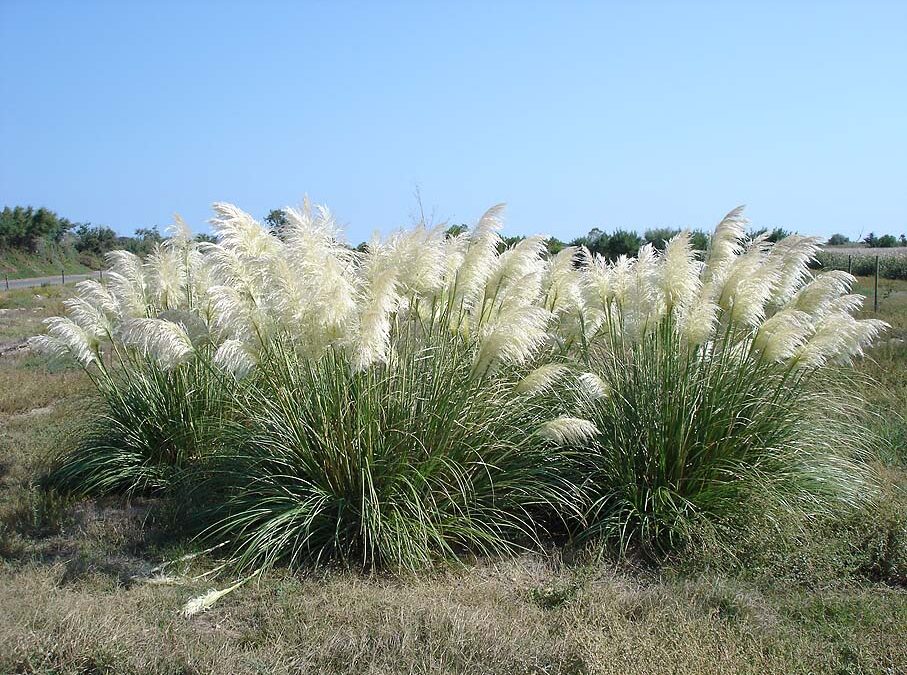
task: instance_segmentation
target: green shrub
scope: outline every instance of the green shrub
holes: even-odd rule
[[[72,446],[64,448],[53,460],[52,467],[45,479],[46,484],[69,493],[99,496],[112,493],[145,494],[166,492],[179,482],[187,470],[211,457],[220,443],[220,434],[232,404],[230,388],[232,380],[212,370],[210,364],[199,358],[172,369],[165,368],[151,359],[133,358],[128,364],[97,380],[98,396],[85,411],[86,417]]]
[[[202,483],[201,492],[223,495],[219,521],[207,532],[214,542],[232,541],[238,566],[248,571],[282,560],[293,566],[338,560],[357,567],[416,568],[463,552],[498,553],[535,542],[553,516],[571,507],[571,488],[559,475],[561,459],[532,438],[531,431],[545,421],[548,410],[515,391],[516,380],[504,370],[478,377],[472,370],[476,351],[459,338],[434,331],[426,336],[410,324],[393,333],[394,361],[359,371],[344,353],[332,350],[315,358],[304,358],[285,345],[274,344],[263,359],[243,405],[249,416],[227,430],[228,451],[222,455],[210,482]]]
[[[745,238],[740,212],[732,212],[717,228],[704,264],[698,260],[687,232],[670,241],[663,256],[647,245],[636,259],[619,259],[615,264],[596,257],[576,276],[586,281],[586,297],[573,324],[561,320],[560,331],[576,333],[564,340],[589,372],[577,379],[578,404],[560,436],[583,458],[582,484],[591,501],[582,535],[656,558],[688,545],[707,530],[726,543],[732,531],[750,518],[753,504],[772,518],[801,513],[816,516],[858,501],[867,484],[860,460],[866,445],[854,416],[863,403],[834,393],[848,389],[827,380],[831,363],[852,359],[885,325],[875,320],[857,321],[850,315],[863,299],[846,293],[853,279],[838,271],[809,280],[806,265],[818,246],[815,239],[795,235],[773,245]]]

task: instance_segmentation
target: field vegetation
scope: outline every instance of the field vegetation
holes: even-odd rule
[[[545,236],[504,243],[498,207],[465,233],[418,227],[375,239],[360,251],[346,246],[325,209],[287,210],[278,231],[260,224],[234,206],[217,205],[215,242],[198,242],[181,224],[145,258],[126,252],[112,254],[104,284],[8,293],[0,301],[0,421],[4,428],[0,482],[0,643],[0,669],[21,672],[895,672],[907,666],[902,631],[907,615],[907,284],[885,279],[878,317],[860,307],[868,285],[840,271],[816,274],[808,268],[820,245],[813,237],[748,234],[739,210],[723,219],[700,253],[695,233],[677,232],[614,259],[578,244],[553,253]]]

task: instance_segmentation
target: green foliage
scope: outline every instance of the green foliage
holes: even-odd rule
[[[81,253],[88,253],[100,257],[115,247],[117,243],[117,235],[111,228],[103,226],[92,226],[89,224],[80,224],[76,231],[75,249]]]
[[[477,378],[471,371],[473,349],[461,339],[433,332],[425,336],[412,326],[396,336],[394,363],[357,372],[344,354],[333,350],[314,360],[302,357],[278,343],[262,363],[260,372],[240,407],[247,415],[225,429],[227,448],[201,492],[220,495],[222,516],[208,533],[214,542],[232,541],[238,566],[248,571],[283,560],[293,567],[339,559],[350,565],[369,567],[416,568],[464,552],[500,553],[534,541],[550,514],[570,508],[570,488],[558,476],[563,462],[533,439],[530,432],[545,419],[546,409],[514,391],[515,380],[504,372]]]
[[[11,248],[23,249],[32,252],[37,251],[40,242],[57,243],[61,242],[65,234],[74,227],[73,223],[45,208],[34,209],[30,207],[17,206],[13,208],[5,207],[0,214],[0,249]]]
[[[468,227],[464,224],[456,224],[448,227],[445,232],[448,237],[455,237],[460,235],[468,231]]]
[[[591,253],[600,255],[609,260],[616,260],[620,255],[635,256],[643,242],[639,235],[629,230],[618,229],[609,234],[597,228],[593,228],[587,235],[571,242],[572,245],[585,246]]]
[[[775,243],[795,233],[780,227],[777,227],[771,230],[764,228],[750,231],[748,234],[752,239],[762,235],[767,235],[766,241]]]
[[[653,228],[645,231],[644,238],[647,243],[651,243],[659,250],[664,250],[667,241],[679,233],[680,229],[670,228]]]
[[[154,360],[125,354],[120,368],[103,372],[96,377],[97,397],[86,405],[86,419],[73,446],[65,449],[55,458],[52,469],[45,478],[46,484],[66,493],[97,496],[114,493],[148,494],[165,492],[173,487],[187,471],[214,452],[230,401],[232,379],[214,371],[202,356],[171,370],[161,368]]]
[[[701,230],[693,230],[691,233],[691,245],[694,251],[706,251],[708,248],[710,239],[708,234]]]
[[[893,235],[887,234],[878,238],[877,246],[881,248],[891,248],[895,247],[899,245],[898,239]]]
[[[850,243],[850,239],[846,235],[840,234],[833,234],[828,240],[828,245],[835,246],[844,245]]]
[[[280,209],[272,209],[265,218],[265,222],[273,232],[278,232],[287,226],[288,222],[286,213]]]
[[[686,345],[673,330],[670,317],[653,333],[632,344],[614,334],[608,348],[591,351],[588,363],[606,384],[606,396],[580,400],[580,415],[594,423],[599,433],[581,450],[585,483],[592,502],[581,538],[591,538],[656,559],[709,537],[722,546],[731,546],[735,534],[758,518],[790,517],[794,514],[830,514],[843,505],[856,505],[865,486],[859,462],[840,454],[838,444],[846,438],[853,458],[865,451],[865,435],[856,419],[861,400],[848,401],[841,383],[825,384],[805,372],[765,361],[720,341],[710,347],[711,353]]]
[[[546,242],[546,248],[549,256],[555,255],[561,251],[566,248],[567,244],[555,237],[550,237]]]

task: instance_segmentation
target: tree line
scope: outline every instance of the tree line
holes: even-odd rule
[[[165,238],[157,227],[136,229],[132,236],[118,234],[111,227],[74,222],[48,209],[18,206],[7,207],[0,211],[0,251],[15,251],[45,255],[75,251],[85,263],[99,262],[103,255],[112,250],[124,249],[140,255],[148,254]],[[210,235],[200,234],[198,240],[211,239]]]
[[[17,250],[32,253],[45,253],[49,250],[71,249],[78,253],[85,263],[98,262],[110,250],[124,249],[140,255],[148,254],[165,239],[158,227],[137,228],[132,236],[120,235],[107,226],[73,222],[46,208],[14,206],[4,208],[0,214],[0,250]],[[621,255],[634,256],[644,244],[651,243],[656,249],[663,249],[669,239],[680,232],[679,228],[647,228],[641,236],[637,231],[620,228],[608,232],[596,227],[591,229],[587,234],[565,242],[553,236],[547,240],[548,253],[554,255],[567,246],[584,246],[594,253],[613,260]],[[907,246],[907,237],[888,234],[880,236],[871,233],[858,242],[853,242],[843,234],[833,234],[827,242],[831,245],[845,245],[851,243],[862,243],[869,247],[884,247]],[[278,233],[287,222],[286,213],[280,209],[272,209],[263,220],[274,231]],[[792,233],[781,227],[770,230],[757,230],[750,232],[751,236],[766,234],[768,241],[775,242]],[[707,249],[709,238],[705,230],[692,230],[692,242],[695,249],[703,250]],[[502,246],[508,247],[522,240],[524,236],[510,236],[503,239]],[[446,231],[452,236],[467,230],[467,225],[453,225]],[[209,234],[199,234],[197,240],[213,240]],[[364,251],[368,244],[362,241],[355,249]]]
[[[842,234],[833,234],[829,239],[827,243],[832,246],[841,246],[851,244],[863,244],[867,247],[872,248],[890,248],[907,246],[907,235],[902,233],[898,238],[889,233],[878,237],[874,232],[870,232],[867,236],[860,240],[852,241],[846,236]]]

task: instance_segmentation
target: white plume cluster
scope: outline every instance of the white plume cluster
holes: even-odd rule
[[[704,261],[698,260],[686,231],[669,240],[663,253],[646,244],[635,259],[622,256],[612,263],[594,255],[582,270],[567,272],[579,280],[583,288],[584,343],[604,350],[629,347],[666,326],[692,348],[702,348],[707,355],[715,343],[773,361],[787,361],[796,366],[818,367],[830,361],[845,362],[858,355],[887,325],[874,319],[856,320],[852,315],[862,304],[862,296],[849,294],[854,278],[847,273],[835,271],[813,275],[808,267],[818,247],[817,238],[792,235],[773,245],[762,235],[749,240],[745,233],[746,222],[739,208],[729,213],[717,226]]]
[[[445,327],[475,344],[475,372],[483,373],[502,364],[525,364],[546,349],[570,355],[580,348],[612,349],[637,343],[667,325],[687,345],[707,352],[720,339],[765,359],[806,367],[846,361],[860,354],[885,326],[881,321],[854,319],[862,297],[849,293],[854,278],[840,271],[813,276],[808,266],[818,247],[818,239],[794,235],[773,245],[763,237],[747,238],[741,208],[730,212],[717,226],[704,260],[693,249],[689,231],[675,235],[661,252],[646,244],[636,257],[609,261],[574,246],[548,258],[543,235],[526,238],[505,251],[500,233],[503,205],[488,209],[472,231],[453,235],[421,225],[373,239],[363,252],[348,247],[328,210],[305,201],[299,209],[285,209],[286,224],[274,232],[232,204],[214,204],[216,243],[197,243],[178,216],[167,240],[145,259],[124,251],[111,252],[104,284],[89,280],[78,285],[76,297],[65,301],[69,316],[47,320],[47,334],[33,340],[31,346],[57,356],[71,356],[85,366],[102,361],[107,345],[139,352],[172,369],[206,348],[214,364],[238,378],[252,372],[263,351],[278,337],[303,354],[314,357],[331,348],[346,351],[354,368],[367,368],[392,358],[394,328],[406,320]],[[542,366],[519,385],[524,392],[548,390],[562,375],[562,366]],[[577,381],[590,398],[605,396],[608,386],[586,374]]]

